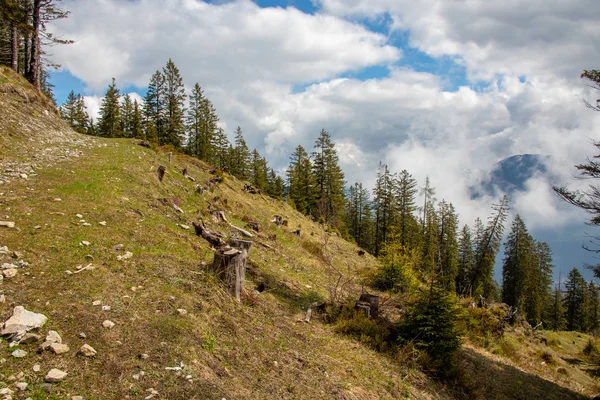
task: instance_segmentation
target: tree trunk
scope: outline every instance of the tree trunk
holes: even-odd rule
[[[229,247],[224,247],[216,252],[211,268],[216,272],[218,277],[225,282],[229,289],[230,294],[240,302],[245,276],[246,261],[252,242],[233,238],[228,241]]]
[[[39,29],[40,31],[40,16],[41,0],[34,0],[33,6],[32,21],[33,33],[31,39],[31,56],[29,70],[28,79],[36,89],[40,89],[41,56],[41,54]]]
[[[16,23],[13,22],[11,29],[11,68],[17,72],[18,72],[19,39],[19,34]]]

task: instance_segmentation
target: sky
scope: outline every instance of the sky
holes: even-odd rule
[[[554,250],[556,267],[564,276],[571,267],[600,262],[581,249],[586,233],[600,236],[600,228],[583,225],[590,216],[561,202],[551,191],[552,183],[584,189],[590,182],[573,179],[575,165],[596,154],[590,140],[600,140],[600,114],[584,107],[583,99],[595,100],[600,95],[579,78],[584,69],[600,69],[600,8],[595,0],[509,0],[498,2],[483,0],[260,0],[213,1],[183,0],[63,0],[63,8],[71,11],[70,18],[56,22],[51,28],[56,35],[76,41],[71,45],[52,47],[52,60],[63,66],[51,78],[59,105],[71,90],[84,95],[91,115],[96,115],[103,94],[113,76],[122,92],[143,97],[151,75],[171,58],[178,67],[189,90],[197,81],[215,106],[223,127],[232,140],[235,127],[241,126],[248,144],[261,152],[275,169],[283,173],[297,144],[311,150],[321,129],[331,132],[349,185],[358,181],[371,188],[379,161],[388,164],[393,173],[406,169],[422,184],[428,175],[438,198],[454,203],[462,224],[472,224],[476,217],[486,218],[496,197],[484,196],[473,201],[468,188],[481,182],[496,163],[512,155],[528,153],[546,155],[553,182],[545,176],[533,176],[526,184],[526,190],[511,196],[511,214],[520,213],[535,238],[548,241]]]

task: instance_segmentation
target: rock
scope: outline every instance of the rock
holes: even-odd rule
[[[0,332],[2,336],[14,334],[21,331],[28,331],[42,326],[47,322],[47,318],[45,315],[32,312],[27,310],[23,306],[18,306],[14,309],[13,314],[4,324],[3,328]]]
[[[18,268],[18,266],[14,264],[8,263],[3,263],[0,268],[0,269],[5,270],[10,269],[14,269]]]
[[[54,198],[53,201],[60,202],[63,200],[60,198]]]
[[[118,251],[122,249],[123,249],[124,245],[122,244],[116,244],[118,245],[114,245],[113,248],[114,251]]]
[[[88,344],[84,344],[80,349],[80,353],[87,357],[92,357],[96,355],[96,350],[89,345]]]
[[[76,218],[81,219],[83,218],[83,215],[81,214],[76,214],[76,216],[75,214]]]
[[[87,338],[87,335],[83,332],[82,331],[79,335],[80,338],[83,339]]]
[[[185,230],[189,230],[190,228],[190,226],[182,224],[177,224],[179,227]]]
[[[104,226],[105,226],[107,225],[106,221],[101,221],[100,220],[99,225]]]
[[[0,390],[0,395],[6,396],[10,396],[14,393],[11,389],[7,388],[4,388]]]
[[[9,250],[7,246],[3,246],[1,247],[0,248],[0,255],[3,255],[8,254]]]
[[[101,307],[102,311],[109,311],[111,310],[111,306],[105,305],[104,305]]]
[[[58,343],[52,343],[50,346],[51,351],[56,354],[58,355],[66,353],[70,350],[68,346],[66,344]]]
[[[145,360],[149,358],[149,355],[145,353],[144,353],[140,355],[139,354],[139,358]]]
[[[93,307],[94,306],[98,306],[101,305],[102,302],[100,300],[96,300],[92,302]]]
[[[24,256],[22,252],[17,251],[13,251],[12,256],[12,258],[19,259],[23,258]]]
[[[21,358],[25,357],[28,353],[24,350],[20,349],[18,349],[14,351],[10,354],[15,358]]]
[[[62,339],[60,335],[56,331],[52,330],[50,330],[47,335],[45,339],[45,341],[52,343],[62,343]]]
[[[15,222],[11,221],[0,221],[0,227],[10,228],[14,228],[15,226]]]
[[[0,296],[0,303],[4,303],[6,302],[6,298],[4,294],[3,294],[1,295]]]
[[[18,271],[16,268],[8,268],[10,269],[3,270],[2,273],[4,277],[9,278],[15,277],[17,275]]]
[[[117,259],[118,261],[130,259],[133,255],[133,253],[129,251],[128,250],[125,254],[117,256]]]
[[[20,382],[15,385],[17,389],[19,389],[21,391],[25,391],[27,389],[28,383],[24,382]]]
[[[38,225],[34,226],[34,229],[37,230],[41,229],[41,225]]]
[[[21,176],[19,177],[26,180],[28,179],[28,175],[23,173],[22,173],[18,175]]]
[[[81,241],[80,244],[82,246],[86,246],[86,247],[90,245],[90,242],[88,241]]]
[[[181,316],[182,314],[182,316],[187,314],[187,310],[183,309],[177,309],[177,311]]]
[[[67,375],[67,373],[58,369],[54,368],[49,371],[45,377],[45,381],[49,383],[53,383],[62,381]]]
[[[28,333],[21,339],[20,343],[23,344],[29,344],[34,343],[40,340],[41,338],[41,336],[37,334],[29,333]]]
[[[38,372],[40,372],[41,368],[39,364],[35,364],[34,366],[33,364],[32,370],[37,373]]]
[[[82,396],[73,396],[72,395],[71,400],[84,400]]]
[[[111,329],[115,326],[115,323],[109,320],[104,320],[102,324],[104,328]]]
[[[92,224],[87,222],[85,222],[80,225],[88,227],[92,226]]]

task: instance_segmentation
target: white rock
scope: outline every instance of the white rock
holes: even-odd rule
[[[20,382],[15,385],[17,389],[19,389],[21,391],[25,391],[28,385],[28,383],[24,382]]]
[[[9,278],[15,277],[18,273],[18,270],[15,268],[8,268],[10,269],[3,270],[2,273],[4,277]]]
[[[60,198],[54,198],[53,200],[57,202],[59,202],[63,200]]]
[[[67,373],[58,369],[54,368],[49,371],[45,377],[45,381],[50,383],[59,382],[63,380],[67,375]]]
[[[87,335],[83,332],[82,331],[79,335],[79,337],[83,339],[87,338]]]
[[[9,250],[7,246],[4,246],[0,247],[0,254],[2,255],[4,255],[8,254]]]
[[[82,226],[86,226],[87,227],[92,226],[92,224],[87,222],[82,223]]]
[[[93,307],[94,306],[98,306],[101,305],[102,302],[100,300],[96,300],[92,302]]]
[[[82,219],[83,217],[83,215],[81,214],[76,214],[76,216],[75,214],[76,218]]]
[[[0,227],[13,228],[15,227],[15,222],[11,221],[0,221]]]
[[[56,331],[52,330],[50,330],[47,335],[45,339],[45,341],[52,343],[62,343],[62,339],[60,335]]]
[[[13,394],[14,393],[11,389],[7,388],[4,388],[0,390],[0,395],[7,396],[9,396]]]
[[[81,241],[80,244],[82,246],[86,246],[86,247],[90,245],[90,242],[88,241]]]
[[[96,355],[97,351],[89,345],[88,344],[84,344],[80,349],[80,353],[87,357],[92,357]]]
[[[41,225],[38,225],[34,226],[34,229],[38,230],[41,229]]]
[[[109,320],[104,320],[102,324],[104,328],[111,329],[115,326],[115,323]]]
[[[111,310],[111,306],[107,305],[104,305],[101,307],[102,311],[109,311]]]
[[[26,180],[28,179],[28,175],[23,173],[19,175],[21,178]]]
[[[45,315],[32,312],[27,310],[21,306],[16,306],[12,315],[4,324],[4,328],[0,331],[0,335],[7,335],[14,334],[21,331],[28,331],[43,326],[48,320]]]
[[[82,396],[73,396],[72,395],[71,400],[84,400]]]
[[[178,226],[185,230],[189,230],[190,228],[190,226],[183,224],[178,224]]]
[[[117,260],[122,261],[120,260],[125,260],[130,259],[133,255],[133,253],[129,251],[128,250],[125,254],[117,256]]]
[[[70,350],[68,346],[66,344],[58,343],[52,343],[50,346],[51,351],[56,354],[58,355],[66,353]]]
[[[99,225],[104,226],[105,226],[107,225],[106,221],[101,221],[100,220]]]
[[[24,350],[20,349],[18,349],[11,353],[11,355],[15,358],[21,358],[25,357],[28,353]]]
[[[41,368],[39,364],[35,364],[34,366],[33,364],[32,370],[35,372],[40,372]]]
[[[187,314],[187,310],[183,309],[177,309],[177,311],[181,316],[182,314],[182,316]]]

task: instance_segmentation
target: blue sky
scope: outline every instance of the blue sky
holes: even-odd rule
[[[105,0],[101,2],[65,0],[63,5],[73,13],[54,27],[56,34],[76,41],[74,45],[53,47],[53,60],[64,67],[51,75],[56,97],[61,104],[71,90],[84,95],[89,112],[94,116],[111,77],[115,77],[122,93],[136,93],[143,97],[150,75],[172,57],[189,89],[198,81],[217,109],[223,129],[230,135],[240,125],[250,146],[258,149],[280,173],[286,168],[290,154],[299,143],[309,150],[320,129],[329,130],[337,145],[347,181],[372,185],[379,161],[387,163],[392,171],[408,170],[421,183],[429,176],[439,198],[454,202],[462,222],[471,224],[476,217],[486,218],[495,197],[470,198],[468,188],[481,182],[498,161],[517,154],[546,154],[552,160],[547,167],[556,181],[537,175],[526,182],[526,190],[512,197],[512,212],[521,214],[531,231],[555,244],[563,271],[571,266],[597,262],[580,249],[586,231],[594,230],[582,224],[588,216],[561,203],[551,191],[551,182],[582,188],[587,182],[573,181],[574,166],[594,154],[588,139],[600,139],[600,115],[583,107],[581,100],[598,96],[578,78],[583,69],[599,68],[600,44],[591,38],[600,37],[600,8],[589,7],[588,0],[572,0],[567,13],[562,3],[542,0],[518,0],[508,3],[474,0],[466,2],[395,0],[234,1],[160,0]]]

